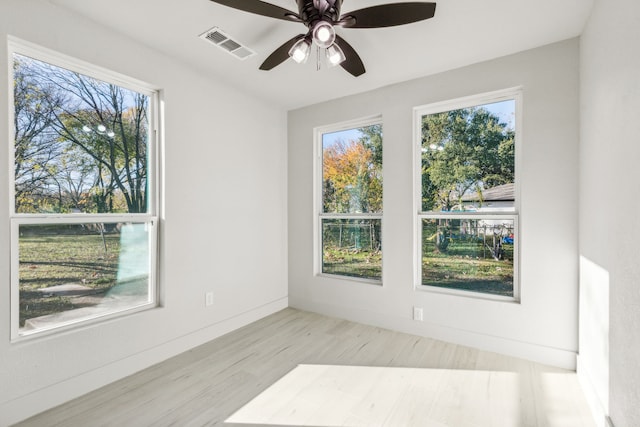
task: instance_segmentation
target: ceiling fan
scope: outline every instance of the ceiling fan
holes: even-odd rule
[[[297,13],[269,3],[258,0],[210,0],[216,3],[233,8],[260,15],[292,22],[302,23],[308,27],[307,33],[297,35],[276,49],[260,66],[260,70],[270,70],[290,58],[299,63],[307,62],[313,43],[320,49],[324,49],[329,66],[339,65],[355,77],[365,74],[365,68],[361,59],[352,46],[336,33],[335,27],[352,28],[377,28],[403,25],[431,18],[435,15],[436,4],[428,2],[412,2],[385,4],[365,8],[341,14],[342,0],[296,0],[298,7]]]

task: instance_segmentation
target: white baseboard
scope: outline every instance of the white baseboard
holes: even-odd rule
[[[118,380],[198,346],[230,332],[288,307],[288,299],[285,297],[222,321],[192,333],[162,344],[158,346],[83,374],[44,388],[33,393],[11,400],[0,405],[0,427],[8,426],[21,421]]]
[[[584,361],[578,354],[577,361],[577,377],[591,411],[597,427],[613,427],[613,423],[608,416],[608,409],[601,400],[594,385],[589,372],[585,365]]]
[[[576,370],[576,352],[520,341],[435,324],[427,322],[417,322],[405,317],[391,316],[372,311],[306,301],[290,301],[291,307],[384,328],[431,338],[488,351],[499,353],[569,370]]]

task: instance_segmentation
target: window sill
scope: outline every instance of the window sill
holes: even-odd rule
[[[513,296],[504,296],[472,291],[462,290],[451,288],[423,285],[419,285],[415,286],[415,290],[419,292],[425,292],[441,294],[467,298],[476,299],[499,302],[520,304],[520,299]]]
[[[349,281],[375,285],[382,287],[383,284],[382,280],[369,279],[350,276],[341,275],[325,273],[319,273],[315,275],[317,277],[331,279]]]

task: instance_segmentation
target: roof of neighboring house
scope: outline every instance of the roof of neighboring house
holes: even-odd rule
[[[502,185],[483,190],[482,193],[482,202],[499,201],[514,201],[515,199],[514,183],[510,183]],[[478,194],[474,192],[475,193],[466,194],[462,196],[461,200],[464,202],[472,202],[479,201],[480,199]]]

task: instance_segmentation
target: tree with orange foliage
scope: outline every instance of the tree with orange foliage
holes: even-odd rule
[[[324,212],[337,213],[373,213],[382,211],[382,174],[381,165],[374,161],[374,154],[368,140],[364,139],[347,141],[339,140],[324,149],[323,160],[323,204]]]

